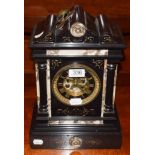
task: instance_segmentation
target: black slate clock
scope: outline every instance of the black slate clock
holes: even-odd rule
[[[121,148],[121,132],[120,125],[116,109],[115,102],[116,82],[118,65],[123,58],[123,50],[125,47],[122,35],[118,26],[110,21],[103,15],[99,15],[95,17],[84,11],[82,7],[76,5],[69,10],[63,10],[57,15],[51,14],[43,21],[39,23],[34,27],[30,44],[30,48],[32,49],[32,55],[35,65],[36,79],[37,97],[37,101],[34,108],[30,133],[30,144],[32,148],[50,148],[67,149],[90,148]]]

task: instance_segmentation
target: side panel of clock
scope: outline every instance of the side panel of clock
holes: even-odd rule
[[[50,61],[50,71],[51,83],[50,81],[51,89],[51,112],[52,116],[99,116],[101,115],[102,97],[102,92],[104,67],[104,59],[102,58],[93,58],[95,57],[89,58],[78,57],[74,58],[70,58],[62,57],[64,58],[57,57],[59,58],[51,58]],[[96,73],[99,78],[99,81],[100,89],[98,93],[94,98],[93,100],[88,103],[87,104],[78,106],[74,105],[69,105],[62,103],[58,96],[54,93],[53,86],[53,81],[56,74],[64,67],[73,64],[81,64],[90,68]],[[63,92],[62,95],[66,96],[65,92]],[[62,83],[60,83],[57,85],[62,85]],[[60,91],[62,90],[60,86]]]

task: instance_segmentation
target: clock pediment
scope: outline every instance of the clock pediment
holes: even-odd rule
[[[30,45],[31,48],[66,48],[70,47],[77,48],[93,48],[91,47],[100,48],[116,48],[120,49],[125,47],[121,32],[120,31],[117,25],[114,24],[109,21],[106,16],[105,16],[101,14],[95,17],[90,14],[81,7],[78,5],[73,6],[70,10],[65,10],[61,11],[56,15],[52,14],[46,17],[46,19],[38,24],[34,28]]]

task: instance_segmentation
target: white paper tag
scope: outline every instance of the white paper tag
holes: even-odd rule
[[[34,139],[33,142],[34,145],[43,145],[43,140],[41,139]]]
[[[81,105],[82,103],[82,99],[80,98],[71,98],[70,101],[70,105]]]
[[[85,69],[69,69],[69,77],[85,77]]]

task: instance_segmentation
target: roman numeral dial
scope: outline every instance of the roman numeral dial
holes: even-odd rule
[[[74,65],[68,65],[60,69],[55,75],[53,79],[52,86],[53,90],[52,88],[54,94],[59,101],[64,104],[70,105],[70,100],[74,98],[79,98],[83,101],[82,102],[81,106],[89,103],[96,98],[100,90],[100,80],[98,76],[94,70],[87,66],[82,64],[78,64]],[[73,69],[73,71],[77,69],[84,69],[85,71],[85,75],[80,77],[71,77],[69,74],[69,70],[72,69]]]

